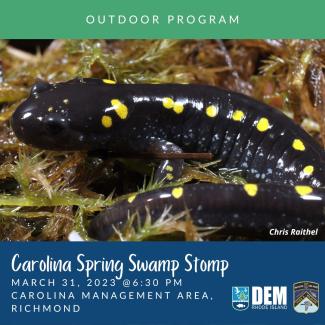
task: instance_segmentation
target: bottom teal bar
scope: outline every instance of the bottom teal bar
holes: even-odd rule
[[[40,324],[55,325],[67,324],[90,325],[150,325],[195,325],[292,324],[325,325],[325,313],[320,303],[325,282],[324,258],[325,242],[216,242],[194,243],[66,243],[43,242],[35,243],[1,242],[0,247],[0,277],[1,325],[36,325]]]

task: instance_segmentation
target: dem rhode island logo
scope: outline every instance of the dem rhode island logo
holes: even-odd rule
[[[299,313],[305,313],[305,314],[317,312],[319,308],[319,284],[315,282],[307,281],[301,281],[293,284],[293,295],[294,299],[293,303],[294,310]]]
[[[237,286],[234,287],[232,287],[232,306],[235,310],[239,311],[243,311],[249,308],[249,287]]]

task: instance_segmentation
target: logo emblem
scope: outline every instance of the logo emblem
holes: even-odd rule
[[[249,287],[235,286],[236,287],[232,287],[232,306],[235,310],[239,311],[243,311],[249,308]]]
[[[293,284],[294,309],[297,313],[305,313],[305,314],[318,312],[319,306],[319,284],[315,282],[307,281],[302,281]]]

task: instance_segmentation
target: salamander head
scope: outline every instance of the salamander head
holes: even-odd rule
[[[52,84],[39,80],[32,88],[30,95],[16,110],[12,117],[11,124],[14,131],[19,140],[25,143],[42,149],[57,150],[87,150],[94,147],[100,135],[96,134],[97,126],[101,118],[93,115],[101,113],[96,111],[97,102],[96,94],[89,92],[89,87],[85,88],[85,84],[82,79],[76,79],[64,83]],[[106,141],[109,135],[106,133],[105,137]],[[97,88],[90,87],[94,92]]]

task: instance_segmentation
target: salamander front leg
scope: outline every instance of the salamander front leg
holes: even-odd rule
[[[183,159],[172,159],[168,160],[163,160],[158,167],[155,173],[154,177],[154,181],[157,182],[167,182],[165,183],[171,182],[177,180],[181,176],[183,168],[183,163],[184,163]]]
[[[181,176],[183,168],[184,163],[184,159],[174,159],[170,158],[173,154],[182,153],[182,149],[173,143],[167,141],[159,138],[144,138],[130,141],[127,145],[130,149],[129,151],[137,155],[142,155],[145,157],[155,159],[160,159],[161,161],[155,173],[154,178],[154,182],[166,182],[166,183],[177,180]],[[136,147],[136,153],[134,151]],[[166,159],[162,158],[166,157]]]
[[[165,159],[167,160],[162,160],[157,169],[154,176],[154,182],[166,182],[166,183],[174,181],[180,178],[183,169],[184,161],[183,159]],[[167,154],[165,155],[176,153],[182,153],[182,149],[173,143],[161,139],[151,138],[150,137],[148,145],[149,143],[150,152],[155,153]]]

